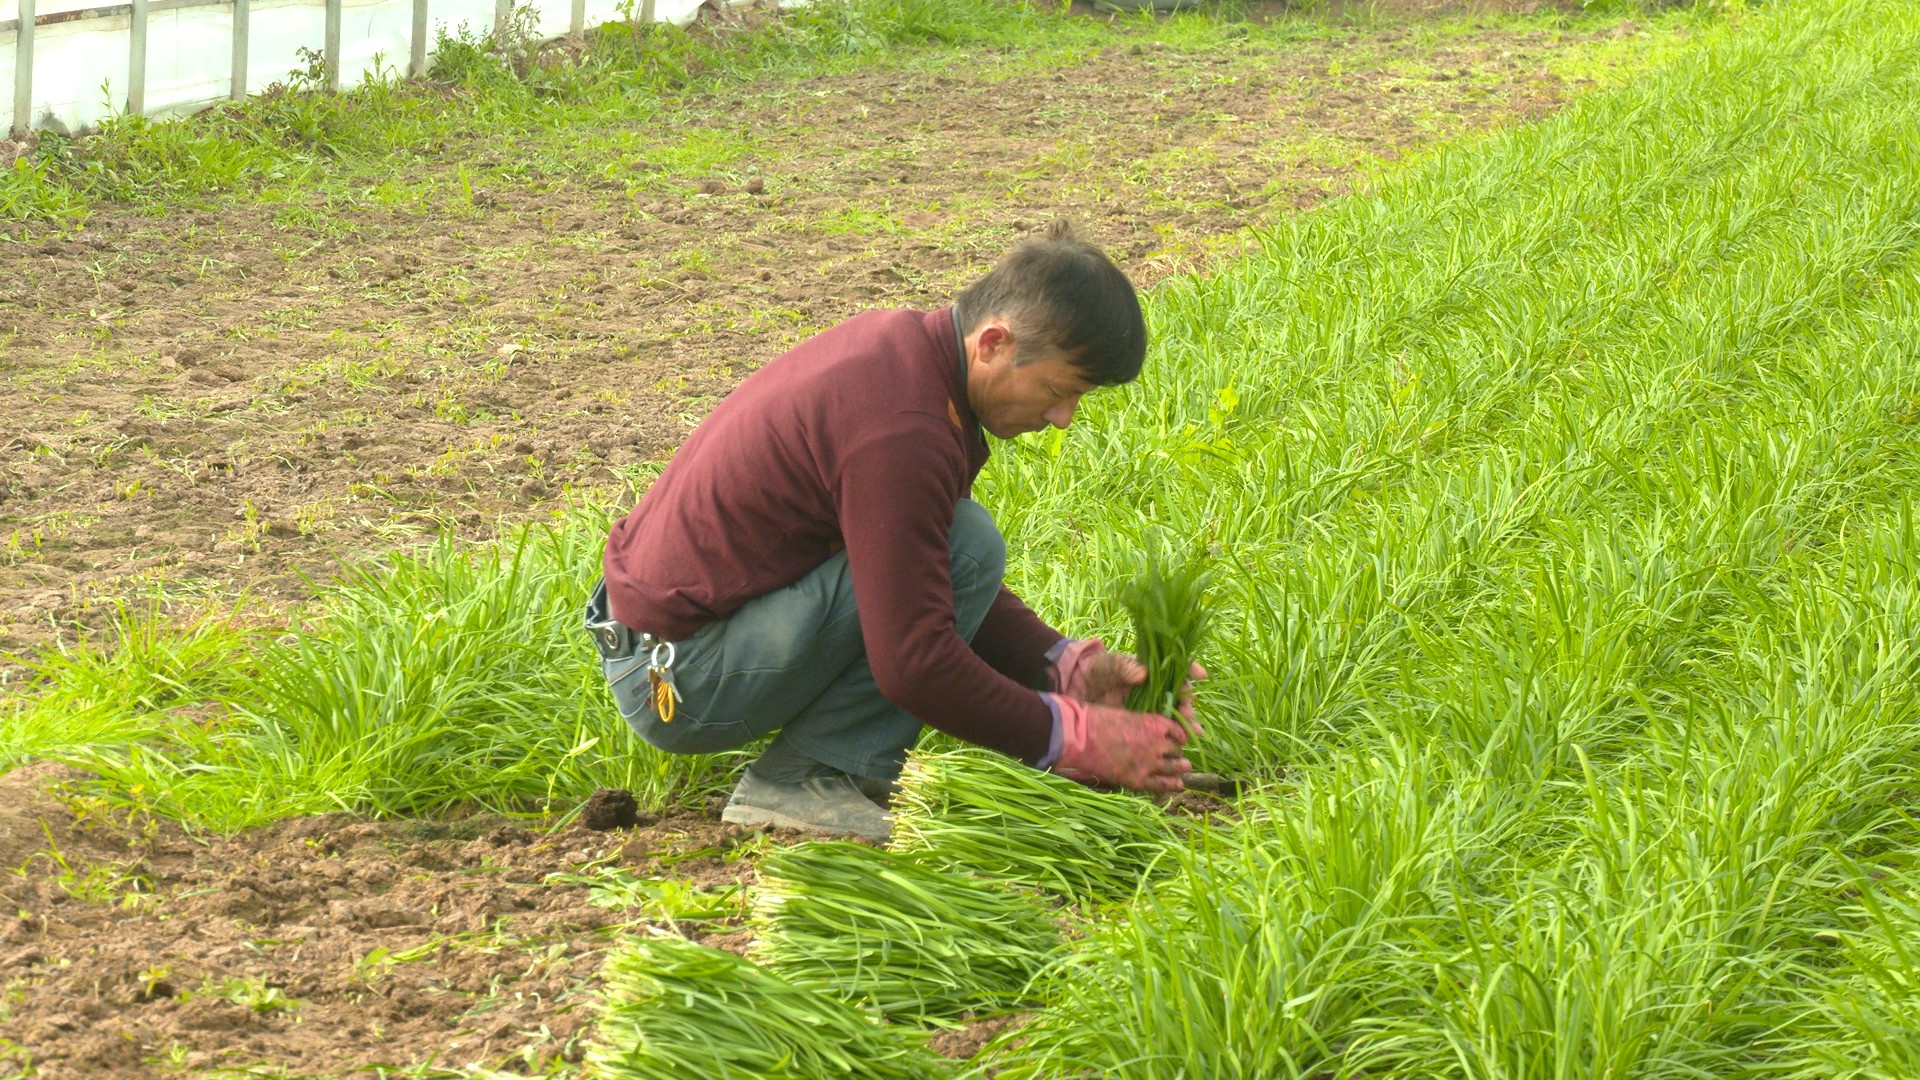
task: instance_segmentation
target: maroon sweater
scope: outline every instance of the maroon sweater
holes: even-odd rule
[[[964,389],[964,359],[949,309],[866,313],[813,337],[744,380],[689,437],[634,511],[613,528],[604,561],[611,614],[622,624],[670,640],[682,639],[754,598],[793,583],[844,547],[848,556],[868,660],[881,693],[915,717],[940,730],[1033,763],[1048,752],[1053,715],[1032,687],[1045,685],[1045,651],[1062,638],[1004,587],[970,646],[955,630],[948,538],[956,502],[967,495],[989,451]]]

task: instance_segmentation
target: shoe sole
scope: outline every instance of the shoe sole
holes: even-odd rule
[[[727,806],[720,816],[723,822],[749,827],[756,826],[771,826],[827,835],[853,836],[884,843],[890,839],[890,828],[885,832],[877,835],[852,829],[834,829],[760,808]]]

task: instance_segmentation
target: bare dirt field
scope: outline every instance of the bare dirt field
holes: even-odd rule
[[[425,177],[394,179],[430,194],[298,208],[240,196],[162,216],[101,206],[80,231],[13,225],[0,248],[0,368],[9,416],[0,428],[0,650],[24,657],[84,635],[164,589],[169,604],[295,600],[344,561],[454,529],[475,537],[578,500],[619,505],[732,384],[806,334],[867,307],[939,305],[1021,235],[1058,216],[1075,218],[1143,285],[1196,267],[1258,227],[1348,190],[1357,178],[1444,140],[1541,116],[1634,55],[1631,23],[1566,29],[1506,22],[1367,26],[1201,51],[1125,39],[1061,64],[1001,53],[685,94],[669,128],[617,133],[599,170],[513,169],[512,148],[452,145]],[[470,1063],[525,1072],[563,1071],[578,1058],[592,978],[615,925],[637,915],[590,905],[586,886],[546,880],[600,863],[711,886],[748,881],[755,837],[694,815],[604,832],[479,816],[439,822],[293,821],[240,837],[191,836],[172,823],[131,819],[57,788],[58,770],[30,765],[0,780],[0,1071],[44,1076],[447,1074]],[[744,945],[737,916],[652,925]],[[942,1045],[958,1054],[981,1041],[961,1032]]]
[[[330,818],[297,819],[232,838],[190,835],[172,823],[113,814],[95,801],[47,790],[57,770],[31,765],[0,778],[0,865],[19,872],[0,881],[8,912],[0,927],[0,1076],[139,1076],[261,1069],[271,1076],[482,1064],[534,1072],[580,1060],[590,987],[616,930],[646,928],[642,911],[594,906],[585,884],[547,881],[607,864],[711,888],[750,881],[753,834],[692,814],[599,833],[577,824],[556,830],[484,815],[447,821],[377,823]],[[670,925],[718,947],[744,948],[739,905],[720,898],[722,913]]]
[[[605,162],[605,177],[523,175],[519,186],[476,189],[453,205],[342,205],[307,212],[241,199],[157,217],[103,208],[79,232],[17,226],[0,249],[0,363],[9,415],[0,433],[0,652],[41,649],[105,623],[118,600],[139,603],[163,584],[171,597],[298,596],[346,555],[398,545],[448,525],[475,536],[578,496],[614,503],[738,379],[806,334],[867,307],[939,305],[1023,233],[1060,215],[1078,220],[1142,285],[1183,270],[1248,228],[1345,191],[1354,174],[1450,137],[1542,115],[1573,89],[1553,64],[1613,31],[1390,29],[1212,55],[1141,44],[1113,46],[1057,70],[1020,70],[1018,57],[848,76],[688,96],[678,125],[691,141],[725,138],[727,161],[692,174],[633,155]],[[448,170],[464,155],[499,164],[500,154],[472,145],[449,149]]]

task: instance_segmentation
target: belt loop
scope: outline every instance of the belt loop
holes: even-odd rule
[[[611,617],[605,583],[603,578],[596,586],[586,605],[585,627],[594,639],[595,645],[604,660],[624,659],[633,655],[637,636],[635,632]]]

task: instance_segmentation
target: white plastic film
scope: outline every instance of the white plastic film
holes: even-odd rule
[[[52,120],[75,132],[127,108],[131,21],[125,5],[97,0],[41,0],[36,9],[30,127],[44,127]],[[156,117],[189,113],[227,99],[231,83],[233,18],[232,3],[176,7],[154,0],[148,23],[146,112]],[[251,95],[308,67],[299,50],[322,51],[325,25],[325,0],[251,0],[246,85]],[[405,76],[411,47],[412,0],[343,0],[340,81],[344,89],[358,84],[368,75]],[[428,49],[440,30],[485,34],[494,26],[495,0],[428,0]],[[544,38],[560,37],[571,28],[572,0],[540,0],[521,4],[539,14],[536,32]],[[693,20],[702,0],[655,0],[655,20],[683,25]],[[0,30],[0,87],[13,87],[16,67],[17,29]],[[587,0],[585,10],[588,27],[628,17],[615,0]],[[0,27],[17,22],[19,0],[0,0]],[[50,16],[118,7],[118,12],[49,22]],[[634,0],[630,7],[637,17],[641,0]]]

